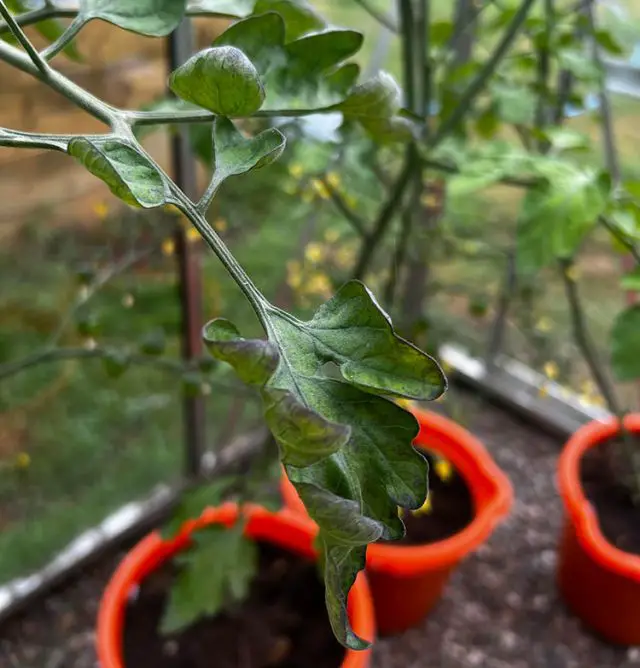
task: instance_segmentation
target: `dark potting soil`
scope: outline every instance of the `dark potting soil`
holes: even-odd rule
[[[258,572],[251,586],[248,598],[232,610],[195,623],[180,633],[166,637],[157,632],[176,569],[170,565],[149,576],[142,584],[137,599],[127,608],[123,643],[125,667],[130,668],[306,668],[311,665],[321,668],[337,668],[344,658],[344,650],[334,638],[327,617],[324,600],[324,590],[315,564],[272,545],[259,543],[260,556]]]
[[[413,545],[428,544],[443,540],[461,532],[474,518],[474,502],[469,488],[465,480],[456,472],[445,482],[435,472],[435,458],[424,451],[429,462],[429,491],[431,503],[431,509],[429,513],[414,515],[406,510],[403,517],[406,528],[406,536],[395,544]]]
[[[586,452],[581,461],[580,475],[584,491],[586,496],[595,509],[601,531],[605,537],[611,544],[628,553],[640,555],[640,504],[634,502],[629,486],[623,479],[625,472],[624,465],[620,460],[620,451],[623,446],[618,442],[611,442],[604,446],[593,448]],[[635,438],[634,445],[640,450],[640,439]]]

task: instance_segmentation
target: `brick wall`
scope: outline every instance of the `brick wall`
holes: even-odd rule
[[[96,220],[94,209],[99,202],[115,202],[106,187],[67,156],[55,152],[9,148],[0,148],[0,239],[9,235],[27,220],[45,218],[49,224],[74,224]],[[162,94],[166,79],[165,40],[143,38],[98,21],[94,21],[83,30],[76,43],[85,61],[79,65],[59,55],[54,63],[66,75],[110,103],[121,107],[136,108]],[[91,133],[105,130],[102,124],[33,78],[0,63],[0,126],[19,130],[61,133]],[[209,19],[195,22],[196,41],[200,47],[206,46],[224,27],[224,22]],[[168,166],[168,143],[164,133],[157,133],[145,139],[145,145],[163,166]],[[32,40],[38,44],[38,35],[31,34]]]

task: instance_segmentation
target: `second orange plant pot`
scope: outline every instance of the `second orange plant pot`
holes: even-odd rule
[[[595,509],[586,497],[580,477],[581,458],[589,451],[616,437],[620,430],[616,418],[603,422],[591,422],[576,431],[564,447],[558,466],[558,483],[565,509],[566,520],[561,540],[558,573],[558,585],[565,602],[586,624],[610,642],[626,645],[640,645],[640,556],[623,551],[609,542],[601,531]],[[640,414],[626,416],[624,423],[629,432],[640,435]]]
[[[504,473],[500,470],[482,444],[469,432],[445,417],[412,407],[411,411],[419,422],[420,430],[414,442],[415,447],[430,451],[447,459],[464,479],[470,490],[474,504],[474,518],[461,532],[449,538],[435,543],[420,545],[373,544],[367,550],[367,573],[374,601],[378,630],[380,634],[398,633],[417,625],[437,603],[452,572],[461,560],[485,541],[502,518],[508,514],[513,498],[512,486]],[[286,505],[297,512],[307,513],[294,487],[283,473],[281,489]]]

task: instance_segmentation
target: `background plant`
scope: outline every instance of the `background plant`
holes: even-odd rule
[[[558,131],[550,112],[559,108],[562,94],[577,104],[581,90],[596,80],[597,68],[585,68],[579,55],[589,33],[579,13],[563,13],[565,3],[487,3],[478,10],[460,2],[450,20],[432,16],[432,2],[400,2],[397,21],[365,2],[363,7],[403,36],[405,106],[401,110],[393,82],[384,74],[367,86],[355,86],[357,68],[346,64],[336,72],[304,62],[302,47],[287,47],[307,30],[324,28],[323,20],[307,7],[288,2],[284,34],[276,17],[264,14],[271,4],[201,2],[187,8],[190,14],[241,14],[245,18],[215,41],[216,56],[243,66],[246,95],[215,100],[188,81],[197,75],[219,76],[216,59],[202,56],[174,76],[174,88],[187,102],[164,101],[137,113],[108,109],[83,96],[82,104],[116,126],[109,140],[120,139],[135,155],[102,137],[79,143],[69,137],[32,136],[5,130],[0,141],[13,146],[41,145],[74,153],[81,161],[97,171],[124,200],[147,206],[174,203],[196,220],[201,233],[216,247],[276,339],[289,338],[303,351],[319,338],[313,323],[305,325],[266,305],[226,255],[201,215],[226,176],[263,165],[273,159],[284,143],[273,123],[290,138],[298,135],[297,117],[313,111],[341,112],[344,121],[339,131],[346,149],[319,162],[300,186],[301,194],[328,202],[341,212],[352,229],[338,248],[344,251],[327,273],[315,270],[307,281],[302,272],[318,261],[322,246],[307,246],[303,260],[288,266],[291,287],[308,286],[304,311],[348,277],[370,275],[385,305],[397,314],[401,328],[431,348],[436,343],[432,326],[438,282],[434,266],[449,245],[505,259],[505,288],[497,295],[506,315],[515,286],[527,295],[541,286],[531,275],[542,266],[569,258],[597,219],[603,198],[610,216],[601,222],[627,250],[633,243],[627,217],[620,215],[618,198],[603,194],[600,171],[583,169],[572,155],[580,146],[579,137]],[[464,195],[498,182],[529,190],[516,242],[497,250],[473,243],[446,224],[446,193]],[[215,168],[210,187],[200,203],[186,204],[134,141],[151,126],[188,122],[200,157]],[[215,355],[237,365],[241,374],[261,387],[271,417],[288,405],[278,391],[289,391],[311,367],[275,377],[275,394],[267,377],[276,354],[266,343],[243,341],[229,323],[218,322],[207,331]],[[359,543],[383,529],[361,524],[363,535],[347,537],[332,532],[333,517],[323,527],[331,539],[324,549],[338,560],[346,549],[351,567],[338,576],[343,591],[364,553]],[[350,165],[372,165],[378,185],[389,192],[382,200],[357,198],[345,186]],[[49,75],[38,54],[30,61],[15,49],[0,52],[2,58],[75,98],[64,79]],[[356,32],[344,31],[325,39],[330,65],[338,65],[360,45]],[[114,3],[115,11],[102,18],[148,34],[164,34],[177,20],[158,27],[157,21],[139,23]],[[334,345],[321,340],[324,350],[313,365],[323,371],[317,386],[335,386],[335,365],[347,359],[326,351]],[[96,9],[87,4],[68,32],[42,54],[47,59],[73,42],[68,41]],[[70,15],[51,4],[18,17],[20,24]],[[236,125],[256,134],[248,143],[229,122],[217,120],[213,145],[208,138],[211,124],[219,114],[237,115]],[[346,434],[322,422],[324,442],[315,442],[318,449],[338,447]],[[247,119],[262,94],[253,71],[236,49],[248,57],[266,91],[265,101],[249,124]],[[364,315],[379,316],[354,285],[340,297],[365,301]],[[557,194],[568,186],[578,185],[568,209],[558,207]],[[615,37],[602,31],[595,36],[608,49],[618,50]],[[546,62],[547,78],[558,77],[557,90],[542,86],[542,65]],[[292,427],[286,421],[274,427],[287,446]],[[487,308],[486,298],[481,294],[470,306],[480,317]],[[513,281],[522,257],[528,258],[528,277]],[[507,126],[521,139],[522,149],[502,139]],[[314,464],[296,480],[302,490],[309,470],[325,478],[326,472]],[[303,411],[299,416],[308,434],[318,427]],[[568,221],[549,237],[550,220]],[[569,92],[561,84],[569,72],[574,82]],[[499,317],[492,350],[503,326]],[[284,55],[290,59],[287,68],[277,65]],[[635,201],[623,196],[624,212]],[[361,385],[361,368],[350,379]],[[389,513],[401,499],[395,498],[385,508]],[[346,422],[324,412],[333,424]],[[139,180],[140,170],[146,171],[150,181]],[[473,38],[480,30],[484,38],[476,43]],[[279,344],[277,354],[291,355]],[[328,314],[320,311],[320,328]],[[339,343],[349,348],[348,336]],[[354,550],[344,544],[358,542]],[[256,34],[269,36],[258,42]]]

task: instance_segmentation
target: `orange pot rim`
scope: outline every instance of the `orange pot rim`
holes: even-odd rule
[[[471,523],[458,533],[446,539],[426,545],[399,545],[375,543],[369,546],[367,552],[367,566],[375,570],[382,570],[406,576],[416,575],[426,570],[452,566],[484,542],[493,531],[495,527],[508,513],[513,502],[513,488],[508,478],[497,465],[480,441],[468,431],[444,416],[412,406],[410,410],[419,422],[420,431],[413,444],[418,447],[424,447],[423,430],[430,435],[445,435],[460,446],[458,452],[445,455],[463,476],[474,496],[474,478],[480,477],[481,484],[490,490],[488,501],[478,508]],[[289,507],[298,507],[302,505],[292,484],[283,474],[281,490]]]
[[[157,530],[152,532],[139,542],[122,560],[104,591],[98,614],[97,629],[97,648],[100,665],[104,668],[125,668],[121,651],[125,609],[131,591],[145,576],[185,547],[192,532],[211,524],[223,524],[229,526],[233,525],[241,512],[236,503],[226,503],[218,507],[206,509],[198,519],[186,522],[176,539],[165,541]],[[269,528],[289,529],[295,536],[296,548],[284,544],[284,548],[308,556],[316,555],[312,545],[315,533],[306,520],[286,509],[273,513],[258,505],[247,504],[242,506],[242,513],[248,520],[245,526],[245,534],[251,537],[257,535],[269,541]],[[376,631],[373,601],[364,573],[360,573],[351,591],[349,599],[349,612],[354,631],[362,637],[374,640]],[[345,650],[345,657],[340,668],[368,668],[371,650],[359,651]],[[281,544],[278,538],[274,538],[274,544]]]
[[[586,451],[599,445],[619,433],[619,421],[616,417],[606,420],[589,422],[574,433],[565,445],[558,462],[558,486],[568,517],[575,528],[575,532],[580,545],[591,558],[605,568],[624,577],[640,583],[640,556],[628,553],[612,545],[604,536],[600,528],[596,511],[584,493],[580,477],[580,461]],[[640,433],[640,414],[631,414],[624,417],[624,426],[631,432]]]

